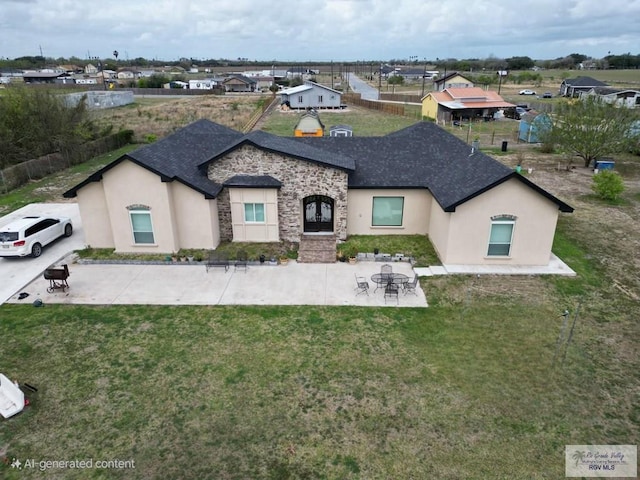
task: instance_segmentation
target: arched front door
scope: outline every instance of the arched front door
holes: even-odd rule
[[[330,197],[319,195],[314,195],[305,198],[303,201],[304,211],[304,232],[333,232],[334,214],[334,201]]]

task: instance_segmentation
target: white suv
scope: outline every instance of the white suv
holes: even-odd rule
[[[33,257],[39,257],[42,252],[42,248],[62,236],[68,237],[72,235],[73,229],[71,220],[66,217],[53,217],[27,216],[12,222],[0,228],[0,257],[21,257],[29,255]]]

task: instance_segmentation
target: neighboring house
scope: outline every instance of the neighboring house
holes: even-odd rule
[[[281,99],[281,103],[293,109],[307,109],[311,108],[316,109],[330,108],[333,109],[341,107],[341,92],[314,82],[307,81],[302,85],[284,89],[279,92]]]
[[[325,125],[321,121],[316,111],[311,110],[311,111],[304,113],[300,118],[297,124],[294,128],[294,137],[300,137],[310,136],[315,137],[323,137]]]
[[[256,90],[261,91],[268,91],[271,86],[275,83],[275,81],[274,77],[270,76],[257,76],[253,77],[250,78],[253,78],[256,82]]]
[[[66,73],[56,72],[32,71],[24,71],[23,78],[25,83],[36,84],[50,84],[57,83],[56,81],[57,79],[67,75]]]
[[[256,90],[256,86],[257,82],[253,79],[242,75],[238,75],[234,74],[223,80],[222,84],[227,92],[252,92]]]
[[[98,68],[92,64],[87,64],[84,68],[84,73],[89,74],[94,74],[98,72]]]
[[[77,76],[75,79],[75,83],[81,85],[97,85],[99,80],[95,77],[90,77],[86,75],[80,75],[82,76]]]
[[[571,97],[578,97],[581,92],[586,92],[596,87],[608,87],[608,84],[605,83],[587,76],[580,76],[580,77],[563,80],[560,86],[559,94],[562,96]]]
[[[413,81],[422,81],[423,77],[426,78],[432,78],[433,75],[427,75],[425,68],[397,68],[392,75],[402,77],[406,81],[412,82]]]
[[[505,165],[480,152],[473,153],[467,144],[431,122],[422,122],[382,137],[312,138],[279,137],[259,130],[245,134],[206,120],[198,120],[163,139],[123,155],[63,194],[67,198],[77,197],[87,244],[97,248],[114,248],[116,252],[169,253],[184,249],[215,249],[221,241],[248,242],[294,241],[306,244],[321,236],[332,243],[334,262],[336,239],[343,240],[349,235],[374,235],[415,234],[428,236],[443,263],[466,265],[548,265],[559,212],[573,212],[573,208]],[[300,262],[311,261],[300,253]]]
[[[133,80],[137,78],[138,78],[138,72],[130,69],[122,69],[117,72],[117,78],[120,80]]]
[[[320,71],[316,69],[311,69],[304,67],[299,66],[288,68],[285,73],[285,78],[292,79],[296,77],[301,77],[304,79],[308,79],[315,75],[319,75]]]
[[[596,97],[608,103],[629,108],[640,108],[640,90],[630,89],[618,89],[610,87],[595,87],[586,92],[581,92],[581,97],[590,96]]]
[[[498,110],[515,107],[515,105],[505,101],[498,93],[490,90],[485,90],[479,87],[468,87],[466,88],[448,88],[443,91],[436,91],[428,93],[422,100],[422,116],[436,120],[448,122],[454,120],[480,118],[491,119]]]
[[[446,89],[453,88],[471,88],[475,86],[473,82],[457,72],[451,72],[433,82],[434,91],[442,91]]]
[[[188,85],[188,89],[205,90],[210,90],[214,88],[216,84],[214,80],[210,79],[200,79],[196,80],[189,80]]]
[[[522,115],[519,123],[518,138],[521,141],[529,143],[538,143],[542,141],[541,138],[544,133],[549,131],[552,127],[552,121],[546,113],[539,113],[531,111]]]

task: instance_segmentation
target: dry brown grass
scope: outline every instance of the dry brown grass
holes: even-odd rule
[[[259,102],[267,97],[256,95],[218,96],[209,95],[203,96],[176,98],[139,98],[132,104],[124,107],[95,112],[94,117],[97,124],[103,127],[111,125],[117,130],[124,129],[132,129],[135,133],[135,140],[143,142],[150,136],[161,138],[190,123],[203,118],[211,120],[237,130],[242,130],[258,107]]]

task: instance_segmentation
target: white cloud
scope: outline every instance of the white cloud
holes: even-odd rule
[[[197,58],[228,58],[245,57],[262,60],[340,60],[404,58],[415,55],[422,58],[451,57],[460,58],[527,55],[533,58],[554,58],[574,52],[600,57],[608,53],[636,53],[640,44],[640,0],[609,0],[605,2],[590,0],[491,0],[307,0],[303,1],[281,0],[274,5],[257,3],[253,0],[164,0],[145,2],[131,0],[112,0],[101,2],[81,2],[77,0],[3,0],[0,15],[3,35],[0,41],[0,56],[11,57],[37,54],[41,44],[46,56],[84,56],[89,50],[94,55],[109,56],[114,48],[133,57],[163,58],[169,60],[185,56]]]

